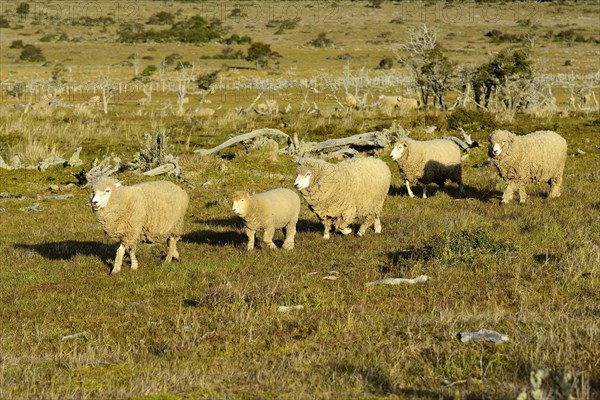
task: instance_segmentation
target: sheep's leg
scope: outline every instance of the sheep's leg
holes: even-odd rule
[[[426,185],[424,184],[422,184],[423,191],[422,196],[423,199],[426,199],[427,198]]]
[[[519,202],[521,203],[525,203],[527,199],[527,193],[526,195],[525,185],[519,185],[518,190],[519,198]]]
[[[129,245],[128,251],[130,256],[131,262],[131,270],[137,270],[138,266],[138,261],[136,255],[137,245],[131,245],[130,247]]]
[[[410,187],[409,181],[407,180],[406,179],[405,183],[408,193],[409,197],[414,198],[415,196]]]
[[[376,217],[374,221],[374,227],[375,233],[380,234],[382,230],[382,227],[381,222],[379,217]]]
[[[294,248],[294,242],[296,231],[296,220],[292,220],[286,225],[285,230],[285,240],[282,247],[283,249],[290,250]]]
[[[324,226],[324,230],[323,239],[328,240],[330,237],[330,231],[332,223],[332,221],[330,218],[326,217],[325,217],[322,222]]]
[[[508,183],[508,184],[503,194],[502,199],[502,204],[506,204],[510,202],[513,198],[514,194],[514,186],[512,183]]]
[[[255,235],[256,232],[255,231],[248,228],[246,228],[245,231],[248,238],[247,250],[250,251],[254,249]]]
[[[361,237],[362,236],[366,233],[367,229],[374,223],[375,219],[371,216],[367,216],[365,219],[364,223],[360,226],[358,232],[357,231],[357,236]]]
[[[179,254],[177,250],[177,246],[176,246],[178,238],[172,236],[168,238],[167,243],[168,247],[168,251],[167,255],[165,259],[165,263],[169,263],[174,259],[179,260]]]
[[[561,193],[562,177],[562,170],[560,174],[560,175],[557,176],[553,178],[549,181],[550,189],[550,191],[548,195],[548,198],[553,198],[560,197]]]
[[[117,250],[114,265],[110,273],[111,274],[115,274],[120,272],[123,260],[123,257],[125,253],[125,246],[121,243]]]
[[[277,249],[276,245],[273,243],[273,239],[275,231],[274,225],[266,228],[263,237],[263,243],[270,249]]]

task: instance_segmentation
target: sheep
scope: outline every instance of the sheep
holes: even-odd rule
[[[298,220],[301,202],[299,196],[292,190],[285,188],[278,188],[257,194],[251,192],[241,191],[236,192],[233,196],[233,200],[232,211],[243,219],[245,224],[245,231],[248,238],[247,250],[250,251],[254,249],[254,242],[256,231],[260,230],[264,230],[263,241],[268,248],[273,249],[277,248],[273,242],[273,238],[275,229],[285,228],[285,240],[282,247],[287,250],[293,249],[296,230],[296,224]]]
[[[524,203],[527,198],[525,186],[530,183],[547,182],[550,186],[548,198],[560,197],[564,168],[567,156],[567,144],[564,138],[552,131],[538,131],[522,136],[518,136],[506,130],[495,130],[489,137],[488,155],[496,166],[500,177],[508,184],[502,196],[501,204],[507,204],[513,199],[514,190],[518,191],[520,203]]]
[[[398,108],[402,111],[406,111],[416,109],[418,108],[419,104],[418,100],[410,98],[406,98],[401,96],[387,96],[383,94],[379,96],[379,101],[382,108],[388,112],[395,108]]]
[[[257,112],[264,114],[267,113],[273,113],[277,112],[278,108],[278,104],[276,99],[270,99],[263,103],[258,104],[256,108]]]
[[[101,99],[100,96],[96,95],[91,97],[86,101],[86,104],[90,106],[93,105],[98,105]]]
[[[350,93],[346,93],[345,99],[345,103],[346,109],[349,113],[352,110],[357,108],[357,101],[355,97]]]
[[[207,118],[213,116],[215,113],[215,109],[206,107],[208,108],[197,108],[196,111],[199,117]]]
[[[409,196],[413,199],[414,195],[410,187],[418,182],[422,184],[423,190],[422,198],[427,198],[426,185],[433,182],[440,187],[444,186],[446,180],[450,180],[458,184],[460,193],[463,193],[462,175],[461,152],[460,148],[452,141],[443,139],[437,139],[425,141],[420,141],[407,138],[401,138],[394,146],[390,155],[397,164],[400,172],[404,179]]]
[[[142,97],[137,99],[137,104],[141,106],[144,106],[149,104],[150,100],[148,97]]]
[[[345,235],[353,233],[349,225],[357,219],[363,220],[357,233],[358,237],[363,235],[372,224],[376,233],[381,233],[380,215],[391,183],[391,173],[387,165],[381,160],[369,157],[352,159],[338,164],[332,164],[319,159],[309,158],[303,158],[299,160],[295,187],[301,192],[309,207],[318,217],[324,225],[323,239],[329,239],[332,223],[336,230]]]
[[[131,269],[135,270],[139,267],[136,255],[137,242],[143,241],[152,243],[167,240],[168,252],[164,263],[170,263],[173,258],[179,260],[179,255],[176,244],[182,234],[184,215],[188,206],[188,194],[182,189],[169,181],[155,181],[142,183],[130,186],[124,186],[115,179],[108,177],[102,177],[93,184],[90,203],[94,214],[108,236],[119,241],[120,245],[117,250],[113,268],[110,273],[114,274],[120,272],[124,254],[128,250],[131,260]]]

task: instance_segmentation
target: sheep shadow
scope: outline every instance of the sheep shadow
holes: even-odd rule
[[[236,246],[242,243],[246,240],[246,236],[242,232],[243,221],[239,218],[233,217],[232,218],[203,220],[199,219],[195,220],[196,223],[215,228],[214,230],[208,229],[201,229],[192,231],[187,233],[182,236],[182,241],[191,243],[202,244],[207,244],[215,246]]]
[[[13,248],[32,251],[49,260],[69,260],[78,255],[98,257],[106,266],[112,266],[112,261],[115,255],[118,244],[107,244],[98,242],[86,241],[79,241],[67,240],[69,241],[49,242],[33,244],[15,244]]]
[[[452,183],[446,183],[443,188],[433,184],[427,185],[427,198],[436,196],[440,191],[445,193],[455,200],[460,200],[475,199],[484,202],[490,201],[492,199],[500,199],[502,195],[501,191],[478,188],[473,186],[463,185],[464,190],[461,194],[457,185]],[[391,185],[389,190],[388,195],[394,197],[405,197],[409,200],[407,189],[402,185],[399,186]],[[415,199],[422,199],[422,189],[421,185],[415,185],[411,187],[415,195]]]
[[[382,274],[395,273],[402,273],[412,271],[412,263],[417,260],[422,258],[422,251],[417,249],[407,248],[388,252],[386,253],[389,263],[378,267],[378,272]]]

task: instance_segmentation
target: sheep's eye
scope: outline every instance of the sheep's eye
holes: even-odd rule
[[[109,193],[112,191],[110,189],[106,189],[105,192],[105,193]]]
[[[311,175],[311,172],[307,172],[305,176],[308,177],[312,176]]]

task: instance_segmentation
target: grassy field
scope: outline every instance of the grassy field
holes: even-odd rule
[[[0,109],[0,155],[8,163],[15,156],[30,166],[53,154],[68,158],[79,145],[83,167],[52,167],[43,172],[31,168],[0,171],[0,399],[89,399],[304,398],[517,399],[600,399],[600,114],[593,106],[579,109],[569,104],[567,79],[571,72],[597,92],[599,3],[383,3],[381,8],[366,7],[367,2],[194,2],[160,1],[72,3],[34,2],[27,17],[14,14],[19,2],[7,1],[0,6],[10,28],[0,28],[0,77],[3,87]],[[303,203],[294,251],[246,251],[242,222],[231,211],[231,196],[236,190],[293,187],[296,163],[282,152],[274,159],[239,145],[212,156],[200,157],[193,150],[216,146],[231,136],[264,127],[278,128],[305,141],[319,141],[387,128],[395,121],[419,139],[456,135],[457,121],[482,144],[496,127],[523,133],[549,128],[566,137],[569,154],[562,197],[548,201],[544,184],[530,187],[528,203],[499,206],[503,186],[494,167],[478,167],[487,157],[485,147],[472,149],[464,162],[465,193],[461,195],[452,183],[445,192],[429,186],[430,199],[409,198],[386,148],[377,156],[388,163],[394,181],[384,208],[382,235],[369,231],[364,238],[336,235],[324,242],[320,222]],[[390,70],[374,70],[380,59],[398,52],[410,31],[424,23],[436,28],[450,58],[461,65],[478,65],[512,43],[492,43],[484,34],[492,29],[517,34],[535,32],[536,44],[531,52],[538,72],[554,78],[558,109],[541,114],[429,109],[390,115],[373,106],[348,113],[338,110],[327,85],[346,75],[372,103],[377,93],[408,93],[398,78],[408,74],[397,64]],[[140,269],[109,276],[117,245],[106,237],[90,210],[88,188],[79,188],[73,175],[110,153],[130,162],[149,133],[167,132],[171,148],[195,188],[185,187],[191,200],[180,250],[182,262],[162,266],[166,245],[142,245],[138,253]],[[134,66],[122,63],[136,50],[141,58],[139,71],[176,51],[202,74],[226,64],[245,68],[223,70],[217,90],[208,96],[217,112],[214,118],[202,119],[190,112],[175,114],[176,92],[156,86],[152,106],[136,106],[137,91],[112,98],[107,115],[98,107],[77,107],[100,89],[100,73],[125,84],[134,76]],[[197,14],[219,17],[234,32],[269,44],[283,56],[267,70],[255,70],[249,61],[203,59],[220,52],[224,44],[119,43],[116,36],[121,23],[144,22],[161,10],[183,18]],[[259,79],[275,86],[264,94],[292,107],[291,112],[273,115],[239,114],[235,107],[248,106],[260,90]],[[64,86],[74,88],[54,107],[24,112],[29,99],[40,97],[59,63]],[[458,334],[485,328],[509,335],[508,343],[461,343]],[[48,63],[18,61],[20,50],[9,48],[15,39],[41,47]],[[389,277],[413,278],[424,274],[430,277],[426,283],[400,286],[365,286],[366,282]],[[302,104],[304,79],[322,80],[306,104],[316,103],[322,112],[309,114]],[[337,47],[316,50],[303,45],[325,31]],[[72,25],[81,16],[114,18],[107,27]],[[268,21],[298,18],[298,26],[278,35]],[[16,83],[32,84],[39,90],[16,97],[9,93]],[[115,175],[128,185],[149,179],[127,170]],[[586,40],[557,41],[557,33],[572,29]],[[64,33],[69,40],[39,41],[44,35]],[[36,199],[36,195],[73,194],[66,199]],[[277,307],[303,305],[303,310],[280,313]],[[280,80],[292,81],[291,89],[279,89]],[[196,108],[198,96],[192,94],[188,109]],[[36,202],[39,211],[26,210]]]

